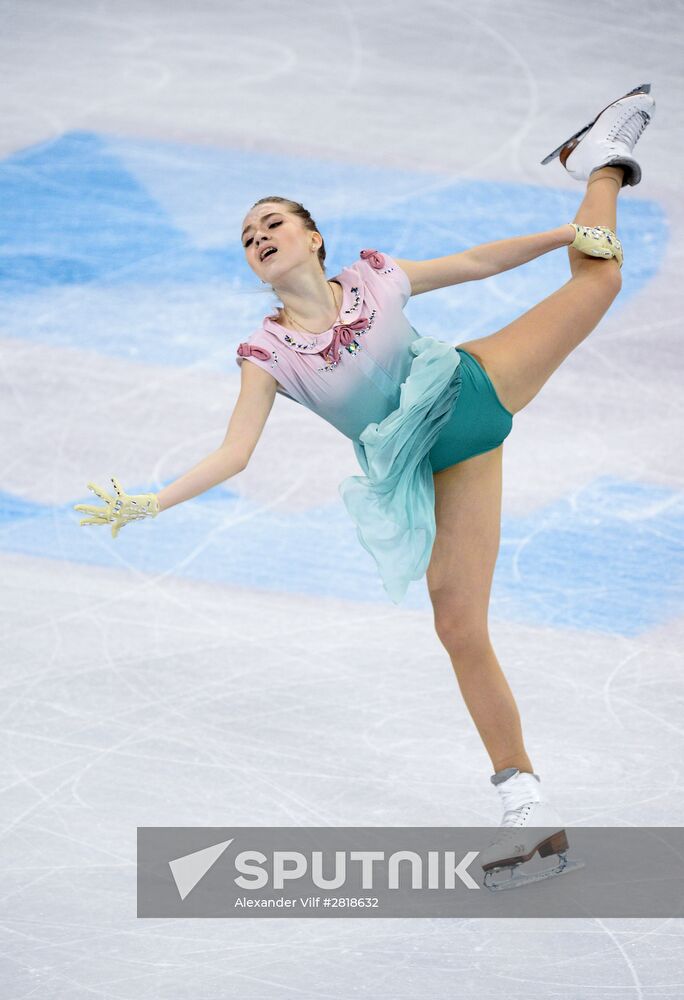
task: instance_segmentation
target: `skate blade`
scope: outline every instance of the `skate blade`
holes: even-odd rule
[[[490,891],[501,891],[516,888],[569,873],[585,867],[585,862],[579,861],[567,861],[563,866],[559,865],[553,868],[538,872],[531,872],[525,875],[513,875],[499,883],[485,879],[484,884]],[[496,875],[496,869],[492,873]]]
[[[571,142],[584,136],[593,126],[602,113],[609,107],[617,101],[614,101],[603,109],[593,120],[582,128],[577,132],[569,137],[558,147],[541,161],[541,165],[546,165],[554,159],[559,156],[563,149]],[[650,93],[651,88],[651,84],[647,83],[639,86],[616,100],[621,100],[627,97],[632,96],[638,93]]]

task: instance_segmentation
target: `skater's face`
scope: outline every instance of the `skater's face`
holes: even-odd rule
[[[243,221],[242,243],[249,266],[264,282],[271,284],[297,264],[317,262],[317,256],[311,249],[312,245],[317,249],[322,244],[320,235],[305,228],[300,218],[284,210],[284,206],[279,203],[262,203],[250,211]],[[262,261],[261,256],[266,246],[275,246],[276,252],[269,253]]]

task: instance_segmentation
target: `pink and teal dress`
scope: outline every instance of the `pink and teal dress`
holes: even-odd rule
[[[455,406],[461,387],[460,354],[452,345],[417,334],[402,311],[412,292],[408,276],[388,254],[365,249],[358,260],[334,278],[344,290],[339,323],[316,336],[289,329],[269,318],[238,348],[236,362],[251,361],[275,377],[278,392],[315,412],[352,440],[363,475],[347,477],[338,487],[345,506],[356,524],[359,541],[375,559],[385,590],[394,603],[400,603],[411,581],[423,577],[429,562],[436,531],[433,472],[430,453]]]

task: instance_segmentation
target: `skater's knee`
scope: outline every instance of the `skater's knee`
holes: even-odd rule
[[[452,658],[463,661],[470,660],[476,661],[491,648],[486,615],[463,609],[460,610],[453,608],[435,609],[434,621],[436,633],[440,641]]]
[[[573,280],[580,279],[584,282],[591,282],[596,294],[604,295],[610,302],[618,295],[622,286],[622,272],[616,261],[585,258],[574,262],[572,269]]]
[[[604,274],[601,276],[603,281],[613,298],[617,296],[621,289],[622,285],[622,272],[620,268],[614,260],[602,262],[609,265]]]

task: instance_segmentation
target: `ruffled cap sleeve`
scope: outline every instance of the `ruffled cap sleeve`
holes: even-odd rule
[[[385,289],[390,296],[398,294],[402,308],[405,306],[412,293],[411,283],[407,274],[399,265],[394,258],[387,254],[374,249],[365,249],[360,252],[360,259],[368,264],[371,272],[374,276],[373,283],[376,290]]]
[[[254,344],[250,344],[249,341],[245,341],[238,346],[237,355],[242,358],[249,357],[254,357],[264,362],[270,360],[271,352],[262,347]]]

